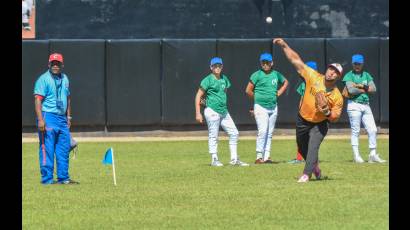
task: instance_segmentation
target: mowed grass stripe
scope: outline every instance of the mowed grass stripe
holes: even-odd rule
[[[321,166],[323,173],[329,176],[329,180],[315,181],[305,184],[296,183],[297,178],[303,170],[304,164],[292,165],[285,162],[295,157],[296,146],[294,140],[273,140],[271,155],[273,159],[282,163],[270,165],[254,165],[255,151],[255,140],[244,140],[239,142],[238,150],[241,160],[251,163],[250,167],[228,167],[229,155],[228,141],[219,142],[219,158],[226,166],[218,168],[210,168],[207,141],[201,141],[80,143],[80,151],[75,159],[70,160],[70,176],[82,183],[77,186],[52,185],[44,186],[40,184],[38,153],[38,143],[23,143],[23,229],[218,229],[388,229],[388,164],[354,164],[351,160],[352,156],[349,138],[344,140],[324,140],[320,150]],[[117,186],[113,186],[112,168],[101,163],[104,153],[110,147],[114,147],[117,179]],[[378,149],[381,157],[388,160],[388,139],[378,140]],[[361,156],[366,160],[368,152],[366,139],[360,139]]]

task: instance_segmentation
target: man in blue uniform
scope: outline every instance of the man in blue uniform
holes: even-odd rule
[[[71,180],[68,173],[69,165],[69,161],[70,141],[71,137],[69,129],[71,124],[71,117],[70,94],[68,77],[62,72],[63,64],[63,56],[58,53],[54,53],[49,56],[49,69],[38,78],[34,86],[35,106],[39,138],[39,156],[41,176],[41,184],[78,184],[78,182]],[[57,173],[57,181],[53,181],[54,163],[54,154],[56,159]]]

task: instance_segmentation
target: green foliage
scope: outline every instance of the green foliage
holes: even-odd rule
[[[352,164],[352,152],[349,140],[325,140],[320,149],[320,164],[323,174],[329,176],[330,180],[314,181],[304,184],[295,183],[302,172],[304,164],[293,165],[285,163],[296,156],[295,140],[272,140],[272,159],[282,163],[269,165],[255,165],[255,141],[239,141],[238,150],[241,160],[252,164],[248,167],[228,167],[229,155],[228,141],[219,142],[219,158],[227,166],[216,168],[209,166],[210,158],[206,141],[152,142],[80,143],[80,151],[76,158],[70,160],[70,175],[72,179],[80,181],[81,185],[41,185],[38,155],[38,144],[23,144],[23,184],[22,189],[23,229],[207,229],[388,229],[388,172],[389,168],[388,163],[380,164]],[[112,168],[101,163],[105,150],[110,147],[114,148],[117,179],[117,187],[113,185]],[[378,143],[378,150],[382,158],[388,160],[388,140],[380,139]],[[361,140],[360,148],[363,159],[367,158],[367,140]]]

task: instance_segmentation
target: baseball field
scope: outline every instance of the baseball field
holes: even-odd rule
[[[250,163],[250,167],[233,167],[227,165],[229,156],[228,142],[224,140],[219,143],[219,158],[225,166],[216,168],[209,166],[210,160],[207,141],[148,141],[126,142],[81,142],[76,158],[70,160],[70,174],[72,179],[80,181],[80,185],[41,185],[38,157],[38,143],[22,143],[22,190],[22,229],[202,229],[389,229],[389,163],[377,164],[356,164],[352,162],[352,153],[349,138],[344,139],[326,139],[321,146],[319,157],[322,171],[330,179],[301,184],[296,182],[302,171],[304,164],[288,164],[287,161],[295,157],[295,140],[273,140],[271,156],[278,164],[255,165],[255,140],[240,140],[238,150],[241,160]],[[102,164],[104,153],[110,147],[114,147],[117,186],[114,186],[111,166]],[[378,152],[383,159],[389,160],[389,139],[378,139]],[[362,158],[367,159],[367,139],[360,139],[360,147]]]

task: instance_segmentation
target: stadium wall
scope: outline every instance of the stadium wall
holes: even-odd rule
[[[22,46],[22,132],[35,130],[35,120],[33,90],[35,80],[47,69],[48,54],[52,52],[60,52],[64,55],[65,65],[64,72],[69,76],[72,99],[73,131],[99,130],[117,131],[126,130],[175,129],[207,129],[204,125],[195,124],[194,98],[200,82],[209,72],[209,60],[216,55],[224,59],[224,72],[231,80],[232,86],[228,93],[228,106],[231,115],[238,126],[254,128],[255,123],[248,111],[252,104],[245,94],[245,89],[251,74],[259,68],[258,56],[263,52],[273,52],[275,69],[283,74],[289,81],[288,89],[278,100],[279,113],[276,127],[294,127],[299,101],[296,89],[301,80],[295,70],[278,47],[272,45],[271,39],[116,39],[110,40],[94,39],[54,39],[50,40],[23,40]],[[378,91],[371,98],[371,105],[377,125],[389,126],[389,39],[369,37],[344,39],[334,38],[290,38],[286,40],[300,55],[304,61],[316,61],[320,72],[325,71],[326,65],[332,62],[340,62],[346,72],[351,70],[351,55],[357,53],[365,54],[365,69],[371,73],[374,78]],[[341,119],[334,127],[348,127],[348,122],[345,105]],[[341,91],[343,86],[340,81],[338,86]]]
[[[144,1],[126,0],[112,0],[108,1],[86,0],[36,0],[36,39],[131,39],[154,38],[192,39],[203,38],[260,38],[285,37],[300,38],[304,37],[327,38],[369,37],[389,37],[389,0],[289,0],[175,0],[171,1],[157,0]],[[264,19],[269,16],[273,18],[272,23],[267,24]]]

